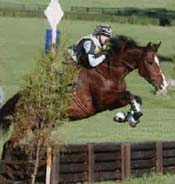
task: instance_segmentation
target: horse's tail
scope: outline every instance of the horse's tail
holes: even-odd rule
[[[0,110],[0,124],[4,129],[8,129],[9,125],[10,127],[11,122],[9,118],[8,117],[8,116],[13,114],[15,110],[16,103],[17,103],[21,96],[20,93],[18,93],[16,94],[5,103]]]

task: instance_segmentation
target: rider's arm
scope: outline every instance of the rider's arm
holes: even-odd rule
[[[101,56],[97,57],[95,53],[95,48],[96,48],[92,41],[90,40],[87,41],[85,41],[83,46],[85,50],[85,52],[88,56],[89,63],[92,67],[96,67],[98,65],[103,62],[106,57],[103,53]]]

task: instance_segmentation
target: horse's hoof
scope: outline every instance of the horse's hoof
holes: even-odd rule
[[[136,121],[140,119],[140,117],[144,114],[140,111],[138,112],[134,112],[134,116],[133,114],[135,121],[136,119]]]
[[[142,113],[138,112],[137,116],[138,120],[137,118],[136,120],[134,115],[136,115],[131,112],[128,112],[127,116],[127,120],[129,124],[132,128],[135,128],[140,121],[139,122],[139,117],[143,116],[142,115]]]
[[[129,125],[133,128],[135,128],[140,121],[138,120],[134,122],[129,122]]]

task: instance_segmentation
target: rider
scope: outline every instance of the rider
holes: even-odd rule
[[[93,34],[84,37],[76,44],[68,48],[68,52],[72,58],[75,62],[89,68],[98,66],[100,64],[105,60],[106,56],[103,51],[105,50],[106,43],[110,40],[109,39],[112,35],[112,30],[110,25],[98,25],[94,30]]]

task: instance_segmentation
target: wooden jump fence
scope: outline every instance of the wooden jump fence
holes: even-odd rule
[[[154,173],[160,173],[175,172],[175,142],[139,142],[137,143],[104,143],[80,145],[68,145],[60,149],[58,148],[52,155],[51,180],[50,184],[66,183],[70,183],[95,182],[109,180],[124,180],[132,175],[138,177],[149,174]],[[18,149],[13,149],[6,152],[4,158],[0,162],[0,179],[6,183],[15,182],[19,184],[25,184],[30,183],[34,166],[34,161],[29,161],[30,159],[23,153]],[[46,171],[45,154],[41,159],[38,170],[38,173],[36,179],[36,183],[45,183],[45,179]]]

